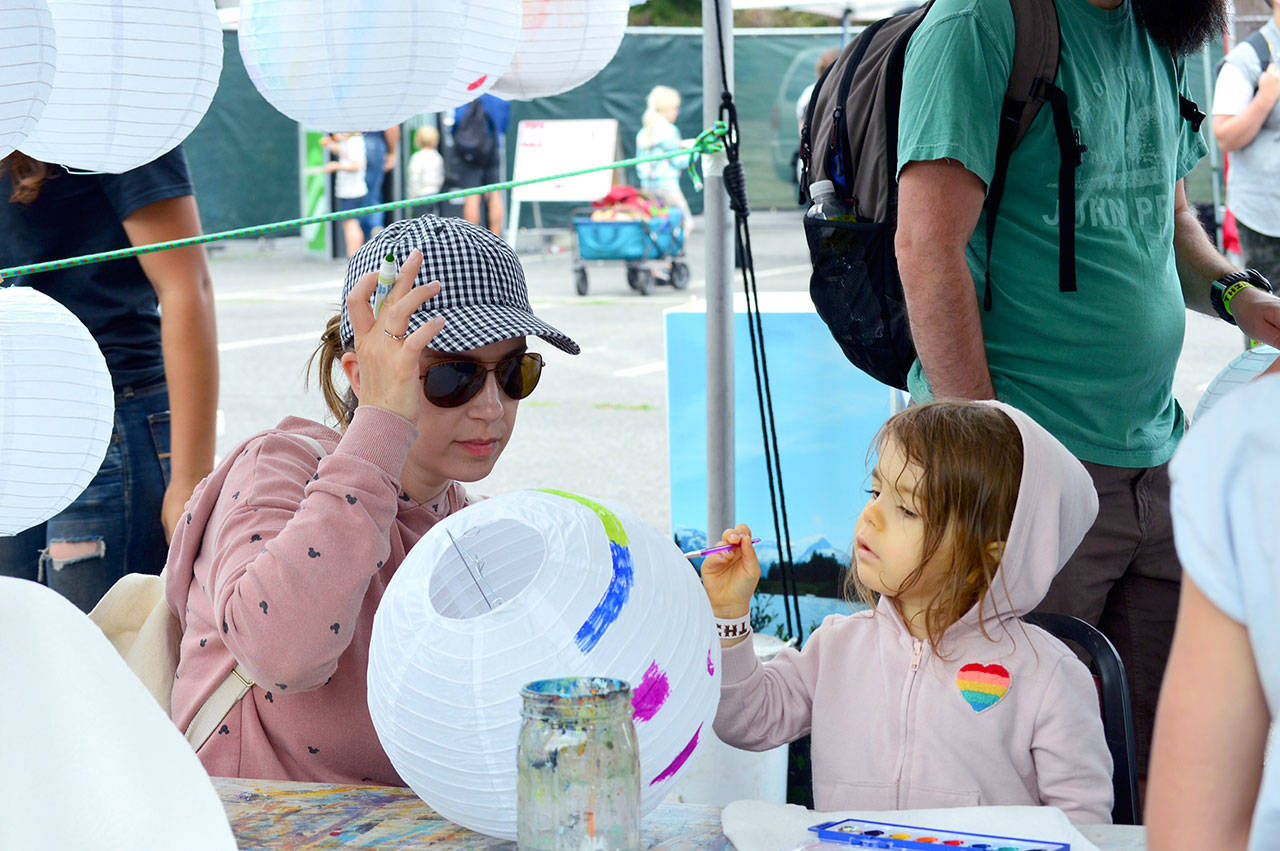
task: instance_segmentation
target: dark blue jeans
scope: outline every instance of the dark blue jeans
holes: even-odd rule
[[[167,387],[163,382],[139,389],[127,388],[116,394],[114,427],[104,461],[88,487],[70,506],[45,523],[11,537],[0,537],[0,574],[39,581],[62,594],[82,610],[89,611],[118,578],[129,572],[158,574],[165,563],[168,549],[161,524],[161,505],[170,474],[170,420]],[[92,542],[92,553],[71,559],[54,559],[48,554],[49,545],[61,542]]]

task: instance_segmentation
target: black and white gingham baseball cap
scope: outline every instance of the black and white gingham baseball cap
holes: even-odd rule
[[[427,346],[438,352],[459,353],[518,336],[536,335],[569,354],[579,354],[579,346],[567,336],[533,315],[523,270],[513,250],[500,238],[489,231],[458,218],[426,216],[392,222],[361,247],[347,265],[342,294],[340,337],[345,348],[354,345],[354,334],[345,300],[363,275],[377,273],[386,254],[393,254],[398,269],[406,262],[412,249],[420,249],[424,260],[413,286],[441,281],[441,292],[412,314],[407,329],[411,332],[438,315],[446,317],[445,327]]]

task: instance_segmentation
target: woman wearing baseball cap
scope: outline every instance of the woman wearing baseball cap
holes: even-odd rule
[[[212,728],[197,752],[211,775],[327,782],[403,785],[379,744],[367,711],[365,678],[373,616],[387,584],[405,555],[431,526],[468,503],[462,484],[488,475],[512,435],[518,405],[537,385],[544,361],[526,348],[527,337],[536,335],[571,355],[580,351],[572,340],[533,316],[519,259],[500,238],[462,220],[427,216],[390,224],[354,256],[345,275],[341,313],[329,321],[317,351],[321,388],[339,430],[295,416],[237,446],[196,490],[173,540],[167,570],[166,598],[184,626],[170,713],[180,728]],[[391,254],[400,273],[376,316],[371,302],[380,265]],[[241,679],[254,683],[223,717],[226,698],[210,698],[219,690],[245,691]],[[344,371],[349,390],[334,387],[333,366]]]

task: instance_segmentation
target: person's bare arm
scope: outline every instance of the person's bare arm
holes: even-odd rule
[[[895,246],[915,348],[936,398],[994,399],[974,281],[965,258],[965,248],[979,220],[985,198],[985,183],[956,160],[910,162],[901,172],[899,182],[898,223]]]
[[[383,172],[389,172],[393,170],[396,163],[397,154],[401,135],[401,129],[399,125],[384,130],[384,137],[386,141],[387,151],[384,159]]]
[[[1149,847],[1165,849],[1198,848],[1245,849],[1262,773],[1263,756],[1270,719],[1245,627],[1227,617],[1189,579],[1184,576],[1176,630],[1160,696],[1155,728],[1145,816]]]
[[[1177,180],[1174,192],[1174,249],[1180,283],[1187,307],[1210,316],[1216,316],[1209,299],[1209,287],[1212,282],[1224,275],[1238,270],[1225,259],[1210,240],[1194,211],[1190,207],[1185,193],[1184,180]]]
[[[156,292],[161,310],[161,336],[171,415],[171,479],[163,500],[162,517],[166,538],[170,536],[195,485],[212,470],[215,447],[215,425],[218,390],[218,359],[212,283],[203,247],[195,246],[141,255],[137,258]],[[134,212],[122,223],[132,245],[140,245],[200,235],[201,229],[195,198],[190,195],[155,202]]]
[[[1236,114],[1214,114],[1212,128],[1215,139],[1222,150],[1228,153],[1244,147],[1252,142],[1280,97],[1280,70],[1273,61],[1259,77],[1256,93],[1245,109]]]
[[[1209,283],[1227,274],[1238,270],[1218,252],[1187,202],[1183,181],[1176,183],[1174,198],[1174,244],[1180,283],[1187,307],[1210,316],[1217,316],[1209,299]],[[1274,346],[1280,346],[1280,298],[1254,287],[1248,287],[1233,298],[1230,309],[1242,332],[1252,339]]]

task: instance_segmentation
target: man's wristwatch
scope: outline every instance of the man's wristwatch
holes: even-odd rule
[[[1269,293],[1273,292],[1272,284],[1256,269],[1247,269],[1242,271],[1229,273],[1211,283],[1209,296],[1212,305],[1220,317],[1231,324],[1236,325],[1237,323],[1231,311],[1231,302],[1235,295],[1247,287],[1256,287]]]

